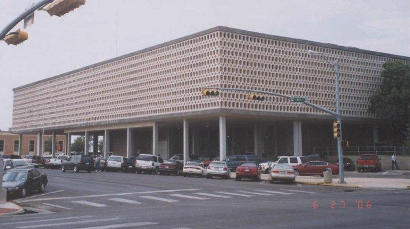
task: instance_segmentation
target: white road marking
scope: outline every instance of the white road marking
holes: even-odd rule
[[[178,202],[178,200],[170,199],[163,198],[159,197],[151,196],[138,196],[141,198],[153,200],[155,200],[171,203]]]
[[[156,225],[159,223],[151,222],[134,222],[136,223],[131,223],[117,224],[102,226],[91,227],[83,228],[78,228],[81,229],[112,229],[128,227],[134,227],[145,226]]]
[[[59,205],[47,203],[41,203],[44,205],[53,207],[58,208],[69,210],[71,210],[71,208],[69,208]]]
[[[108,219],[94,219],[78,221],[73,221],[61,223],[53,223],[49,224],[33,225],[27,226],[17,227],[18,229],[35,228],[40,228],[56,226],[61,226],[78,224],[89,223],[103,222],[119,220],[121,218],[112,218]]]
[[[220,198],[231,198],[230,196],[226,196],[213,194],[209,193],[193,193],[193,194],[206,196]]]
[[[26,200],[31,200],[37,198],[35,197],[39,197],[41,196],[57,193],[65,191],[63,190],[59,190],[57,191],[49,192],[42,194],[37,195],[28,197],[23,199],[17,200],[15,201],[18,202],[24,202]]]
[[[122,203],[136,204],[140,204],[142,203],[134,200],[125,199],[121,198],[112,198],[108,200],[119,202]]]
[[[287,195],[291,195],[296,193],[290,193],[277,191],[265,190],[255,190],[257,191],[269,193],[276,194]]]
[[[78,200],[80,201],[72,201],[72,203],[76,203],[80,204],[85,205],[96,207],[105,207],[108,205],[93,202],[82,200]]]
[[[19,201],[22,202],[29,202],[40,201],[59,200],[73,199],[86,198],[95,198],[99,197],[118,196],[130,195],[141,194],[146,194],[159,193],[178,192],[183,192],[188,191],[186,192],[194,191],[198,191],[201,189],[176,189],[174,190],[164,190],[148,191],[134,192],[124,193],[120,193],[100,194],[94,195],[74,196],[58,197],[46,198],[32,199]]]
[[[253,195],[244,194],[238,193],[224,192],[220,191],[215,193],[219,193],[223,194],[236,196],[249,197],[253,197]]]
[[[298,192],[302,193],[315,194],[316,192],[305,191],[299,190],[289,190],[281,189],[281,190],[293,192]]]
[[[52,221],[64,220],[75,219],[81,219],[90,218],[93,216],[80,216],[76,217],[69,217],[59,218],[49,219],[35,220],[21,221],[15,222],[1,223],[0,225],[20,224],[31,223],[45,222]],[[42,217],[44,217],[43,215]]]
[[[187,195],[181,194],[170,194],[170,196],[178,197],[183,198],[193,199],[200,200],[206,200],[210,198],[208,198],[200,197]]]
[[[270,196],[273,194],[266,193],[254,192],[244,191],[240,191],[238,192],[249,194],[259,195],[264,196]]]

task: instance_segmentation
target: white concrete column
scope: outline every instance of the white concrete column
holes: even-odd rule
[[[109,153],[110,145],[110,139],[109,130],[106,129],[104,133],[104,158],[107,158]]]
[[[154,122],[153,127],[153,144],[152,149],[153,155],[158,155],[158,126],[157,122]]]
[[[19,140],[18,151],[18,155],[21,156],[22,156],[22,146],[23,138],[23,134],[19,134]]]
[[[254,154],[258,156],[259,154],[259,136],[260,138],[259,134],[260,135],[259,131],[259,127],[256,123],[254,126]]]
[[[71,154],[71,133],[67,133],[66,148],[66,154],[69,155]]]
[[[293,148],[295,157],[296,156],[302,156],[302,124],[300,120],[297,120],[293,121]]]
[[[127,144],[126,142],[127,146],[127,157],[130,158],[128,157],[132,156],[132,132],[131,128],[127,128]]]
[[[84,142],[84,154],[87,155],[88,155],[89,151],[89,135],[88,131],[85,131]]]
[[[54,157],[56,152],[56,134],[53,130],[52,135],[52,141],[51,139],[52,143],[52,147],[51,151],[52,157]]]
[[[188,120],[184,119],[183,122],[183,156],[184,166],[186,163],[189,159],[189,124]]]
[[[37,156],[41,156],[42,155],[43,143],[43,137],[41,132],[40,131],[37,135]]]
[[[226,159],[226,117],[222,116],[220,116],[219,119],[219,145],[220,157],[220,161],[222,161]]]

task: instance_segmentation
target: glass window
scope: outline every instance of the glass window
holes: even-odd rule
[[[14,160],[13,163],[15,167],[23,166],[27,166],[28,165],[27,161],[26,161],[22,159],[23,160]]]
[[[34,152],[34,147],[35,143],[34,140],[30,140],[29,145],[29,152]]]
[[[282,158],[280,159],[279,159],[278,163],[288,163],[288,158]]]
[[[298,163],[298,161],[296,157],[291,157],[290,159],[290,163]]]
[[[27,173],[25,172],[6,172],[8,173],[4,174],[3,178],[3,182],[7,182],[20,181],[25,181],[26,179]]]
[[[14,143],[14,152],[18,152],[19,146],[19,140],[15,140]]]
[[[0,152],[3,152],[4,150],[4,140],[0,140]]]

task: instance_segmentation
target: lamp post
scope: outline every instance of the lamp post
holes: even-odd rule
[[[335,59],[333,62],[328,59],[330,58],[322,53],[311,50],[309,50],[308,53],[314,55],[316,55],[320,57],[325,60],[329,65],[333,65],[333,69],[335,77],[335,85],[336,107],[336,120],[337,122],[340,126],[340,136],[337,136],[337,150],[338,154],[339,170],[339,183],[345,183],[344,180],[344,166],[343,159],[342,138],[342,126],[340,110],[340,100],[339,79],[339,66],[338,59]]]

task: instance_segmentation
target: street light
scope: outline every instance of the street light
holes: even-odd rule
[[[336,59],[332,62],[329,58],[329,57],[319,52],[311,50],[308,50],[308,54],[318,56],[325,60],[329,65],[333,65],[333,69],[335,77],[335,84],[336,106],[336,120],[339,125],[339,129],[340,133],[337,137],[337,149],[338,153],[339,169],[339,183],[345,183],[344,180],[344,166],[343,159],[342,138],[342,126],[340,110],[340,101],[339,80],[339,68],[338,59]]]

